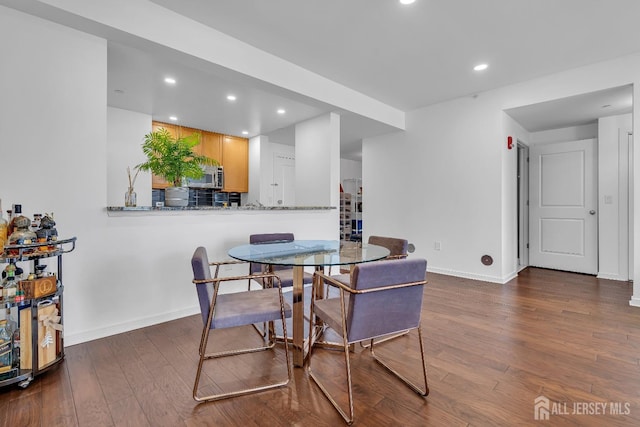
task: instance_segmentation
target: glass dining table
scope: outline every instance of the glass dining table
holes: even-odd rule
[[[306,355],[304,317],[304,292],[303,275],[305,267],[312,267],[316,270],[321,270],[329,266],[353,266],[360,263],[383,259],[391,253],[387,248],[376,245],[334,240],[295,240],[287,242],[274,242],[258,244],[247,244],[234,247],[228,251],[228,256],[241,261],[263,264],[269,271],[273,265],[288,266],[293,268],[292,320],[293,326],[292,341],[293,364],[297,367],[303,367]]]

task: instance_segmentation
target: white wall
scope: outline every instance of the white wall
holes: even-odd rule
[[[124,202],[124,194],[129,185],[127,174],[127,167],[130,167],[132,180],[135,175],[135,166],[147,160],[141,148],[145,135],[151,132],[152,117],[149,115],[116,108],[108,107],[107,112],[107,206],[122,206]],[[151,174],[147,172],[140,172],[135,181],[134,188],[137,193],[137,206],[151,206],[152,201],[151,188]]]
[[[507,109],[634,83],[634,99],[640,99],[640,55],[633,55],[590,65],[479,94],[477,98],[460,98],[410,112],[407,116],[406,131],[368,139],[363,144],[363,174],[365,211],[364,216],[367,232],[387,232],[406,237],[416,243],[416,255],[427,257],[431,271],[504,283],[518,267],[513,237],[517,232],[516,212],[517,194],[514,182],[518,150],[506,150],[506,137],[514,131],[513,122],[502,112]],[[640,257],[635,256],[635,275],[633,304],[640,305]],[[495,258],[494,266],[486,267],[479,262],[482,254],[489,254]],[[640,218],[638,195],[639,187],[635,185],[635,222]],[[640,244],[640,227],[635,227],[634,238],[636,245]],[[640,110],[634,109],[633,121],[637,123]],[[635,150],[635,163],[639,164],[640,150]],[[441,251],[434,250],[434,242],[441,242]],[[408,206],[398,201],[411,201]],[[389,173],[378,174],[382,168]],[[395,203],[388,202],[391,194]]]
[[[408,113],[406,131],[369,139],[363,145],[363,222],[367,234],[391,235],[406,238],[416,246],[415,256],[427,258],[429,271],[494,281],[502,281],[501,236],[502,150],[506,149],[502,143],[501,118],[503,114],[494,100],[481,97],[476,99],[469,97],[438,104]],[[492,266],[482,266],[480,259],[485,253],[496,259]],[[441,250],[434,249],[437,241]]]
[[[340,158],[340,178],[342,183],[346,179],[355,179],[362,178],[362,162],[348,159]]]
[[[629,152],[628,135],[632,128],[632,118],[630,113],[625,115],[606,117],[598,120],[598,231],[599,249],[598,256],[599,266],[598,277],[616,280],[629,280],[629,235],[628,222],[629,216],[628,199],[628,176]]]
[[[268,136],[260,135],[249,139],[249,157],[248,161],[249,175],[249,186],[247,196],[247,203],[255,204],[258,201],[264,204],[262,197],[262,184],[264,179],[263,172],[265,165],[262,160],[265,145],[268,144]]]
[[[334,239],[337,233],[338,210],[285,212],[227,211],[219,213],[183,212],[149,215],[135,213],[107,216],[108,185],[120,206],[124,195],[122,166],[135,163],[136,159],[118,159],[123,164],[113,167],[113,182],[107,183],[107,153],[122,150],[135,157],[135,150],[127,144],[138,145],[144,118],[134,113],[107,108],[107,48],[105,40],[5,8],[0,6],[0,37],[4,40],[19,40],[21,43],[0,43],[0,54],[4,64],[15,64],[0,68],[0,182],[5,183],[0,190],[0,196],[5,204],[22,203],[26,214],[54,211],[60,237],[78,237],[76,250],[64,257],[64,304],[65,344],[70,345],[199,312],[188,259],[197,245],[205,245],[212,259],[225,259],[228,248],[247,242],[249,233],[291,231],[299,238]],[[20,154],[28,163],[14,160]],[[110,123],[107,141],[107,117]],[[142,194],[141,181],[136,186]]]
[[[548,143],[572,141],[586,139],[593,139],[598,137],[598,123],[593,123],[584,125],[535,132],[531,132],[529,137],[530,145]]]
[[[102,298],[112,290],[111,273],[118,265],[111,262],[110,252],[118,249],[105,240],[107,220],[104,208],[107,202],[106,97],[107,46],[105,40],[82,33],[0,6],[0,39],[20,41],[0,44],[0,54],[4,64],[0,69],[0,153],[0,182],[5,183],[0,191],[4,203],[22,203],[24,213],[30,216],[37,212],[54,212],[60,238],[78,236],[77,249],[64,257],[65,303],[65,336],[93,326],[105,316],[113,324],[134,313],[120,313],[118,298]],[[25,161],[15,161],[19,154]]]
[[[340,116],[334,113],[325,115],[296,124],[295,128],[296,184],[295,198],[297,206],[313,206],[322,205],[337,206],[339,201],[340,167],[339,147],[340,141]]]

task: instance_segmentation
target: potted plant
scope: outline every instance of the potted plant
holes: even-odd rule
[[[192,149],[200,143],[200,133],[195,133],[185,137],[174,138],[167,129],[162,128],[146,135],[142,145],[142,149],[148,160],[136,166],[137,170],[149,171],[158,176],[162,177],[173,186],[165,188],[165,205],[170,206],[188,206],[188,188],[183,186],[183,178],[200,179],[204,174],[203,166],[219,166],[219,161],[195,153]]]

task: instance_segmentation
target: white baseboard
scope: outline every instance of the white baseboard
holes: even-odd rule
[[[596,277],[599,279],[613,280],[620,281],[628,281],[628,278],[624,277],[622,277],[618,274],[604,273],[599,272]]]
[[[640,307],[640,297],[632,296],[631,300],[629,301],[629,305],[632,306],[636,307]]]
[[[136,319],[128,322],[112,325],[97,329],[71,334],[64,334],[65,346],[70,346],[97,339],[106,337],[165,322],[200,313],[200,309],[198,305],[172,312]]]
[[[482,275],[459,271],[427,266],[427,272],[430,272],[469,279],[494,283],[500,284],[504,284],[516,277],[517,277],[517,272],[514,272],[504,277]],[[428,274],[427,279],[428,281]]]

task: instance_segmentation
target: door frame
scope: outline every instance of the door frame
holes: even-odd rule
[[[518,263],[517,268],[518,272],[529,266],[529,147],[525,143],[518,139],[517,142],[517,169],[516,173],[517,185],[517,212],[518,222],[517,245],[517,253],[516,258]]]
[[[634,154],[633,131],[627,133],[628,143],[628,200],[627,198],[628,206],[628,237],[629,235],[628,244],[628,280],[633,282],[634,274],[634,226],[635,228],[634,219]]]

